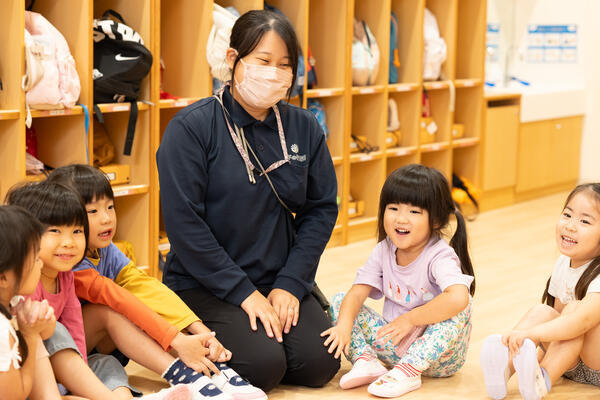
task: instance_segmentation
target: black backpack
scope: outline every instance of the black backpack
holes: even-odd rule
[[[94,103],[131,102],[131,109],[124,151],[124,155],[130,155],[137,118],[137,101],[140,90],[141,82],[149,73],[153,59],[151,52],[146,48],[140,35],[130,27],[126,25],[120,14],[110,9],[105,11],[100,19],[94,19],[93,29],[94,43],[94,69],[93,73],[94,87]],[[99,107],[95,107],[96,113],[100,122],[104,122]],[[110,16],[116,18],[119,22],[112,20]]]

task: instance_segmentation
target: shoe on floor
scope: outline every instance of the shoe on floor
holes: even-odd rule
[[[221,372],[220,374],[214,374],[211,378],[214,384],[223,392],[230,395],[233,400],[266,400],[267,396],[263,390],[252,385],[231,368],[225,363],[214,363]]]
[[[368,390],[369,393],[379,397],[391,398],[400,396],[411,391],[418,389],[421,385],[421,375],[419,374],[412,376],[408,376],[397,367],[394,367],[388,372],[369,385]]]
[[[371,383],[388,371],[375,357],[367,358],[359,357],[355,362],[351,370],[342,376],[339,384],[342,389],[349,389],[369,384]]]
[[[541,368],[538,363],[537,356],[537,348],[533,341],[529,339],[525,339],[520,349],[518,354],[513,357],[513,363],[518,379],[519,390],[524,400],[541,400],[548,392],[548,385]]]
[[[202,374],[201,377],[192,383],[188,385],[192,392],[192,400],[233,400],[232,396],[224,392],[218,388],[210,378]]]
[[[480,363],[483,373],[488,396],[493,399],[497,400],[504,399],[507,393],[507,381],[510,376],[509,363],[509,349],[502,342],[502,337],[499,333],[485,337],[481,350]]]
[[[184,384],[179,384],[168,388],[163,389],[156,393],[146,395],[140,398],[140,400],[192,400],[192,393],[189,386]]]

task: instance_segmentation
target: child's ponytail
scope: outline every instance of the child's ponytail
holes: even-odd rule
[[[464,218],[461,212],[457,208],[454,211],[457,223],[457,227],[455,232],[449,243],[456,253],[457,254],[461,264],[461,269],[464,274],[471,276],[474,278],[470,288],[470,294],[474,296],[476,285],[474,271],[468,250],[466,226]]]

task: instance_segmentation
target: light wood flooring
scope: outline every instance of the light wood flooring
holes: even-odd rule
[[[477,281],[477,290],[474,301],[473,328],[467,362],[457,374],[449,378],[424,378],[421,388],[401,398],[405,399],[487,399],[479,362],[480,348],[484,338],[491,333],[502,333],[514,325],[524,312],[539,301],[558,252],[554,241],[554,227],[567,193],[554,195],[483,213],[473,222],[469,222],[470,248]],[[347,291],[353,280],[357,269],[365,262],[374,246],[374,239],[326,250],[322,258],[316,281],[328,297],[340,291]],[[339,388],[339,378],[350,369],[350,363],[344,359],[340,372],[328,385],[320,389],[312,389],[288,386],[280,386],[268,394],[270,400],[303,400],[376,398],[368,394],[365,387],[344,391]],[[563,379],[554,386],[548,399],[600,399],[600,388],[588,385],[582,385]],[[126,369],[131,377],[129,381],[147,393],[165,386],[158,376],[132,362]],[[509,383],[509,394],[506,399],[520,399],[515,377]],[[369,305],[380,311],[383,303],[370,301]]]

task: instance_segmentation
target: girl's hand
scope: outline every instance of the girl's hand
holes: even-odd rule
[[[31,334],[38,334],[47,329],[53,329],[55,322],[54,310],[48,303],[46,299],[41,302],[29,298],[24,301],[19,302],[13,309],[13,311],[17,317],[19,329],[24,335]]]
[[[530,332],[524,331],[514,330],[502,336],[502,340],[503,344],[508,347],[510,352],[510,356],[513,357],[518,354],[522,345],[524,340],[527,338],[531,339],[537,345],[538,340]]]
[[[385,325],[379,329],[376,335],[377,339],[382,340],[383,342],[391,340],[391,341],[394,346],[398,345],[403,338],[412,331],[415,327],[409,320],[405,313],[395,319],[391,322]]]
[[[207,341],[207,346],[209,350],[209,353],[208,357],[211,361],[216,362],[224,362],[228,361],[231,357],[231,353],[229,350],[225,349],[223,345],[215,338],[217,337],[213,337]]]
[[[279,321],[285,333],[288,334],[292,326],[296,326],[299,316],[299,306],[300,304],[298,299],[288,291],[281,289],[273,289],[269,294],[267,298],[277,314],[279,318]]]
[[[178,356],[184,363],[184,364],[198,372],[210,377],[211,371],[217,374],[221,373],[209,358],[210,350],[209,343],[211,339],[214,339],[215,333],[213,332],[194,335],[187,335],[180,333],[178,333],[171,343],[171,347],[176,351]]]
[[[283,342],[282,333],[282,329],[278,315],[269,301],[259,292],[256,290],[251,294],[242,302],[240,306],[248,315],[251,328],[255,332],[257,329],[256,318],[259,318],[263,325],[268,336],[271,338],[275,337],[278,342]]]
[[[328,351],[331,355],[335,351],[334,357],[337,359],[341,356],[342,352],[347,355],[350,347],[351,331],[345,330],[338,325],[328,329],[324,331],[320,334],[321,337],[328,336],[324,342],[324,346],[330,345]]]

